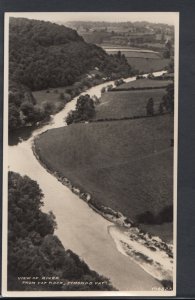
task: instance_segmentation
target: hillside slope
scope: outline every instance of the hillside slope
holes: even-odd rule
[[[11,117],[15,118],[10,127],[11,130],[26,124],[21,124],[21,110],[24,115],[25,113],[21,108],[21,104],[14,100],[16,92],[20,94],[25,87],[31,90],[39,90],[51,88],[71,86],[78,81],[85,80],[83,84],[85,87],[87,78],[83,76],[93,70],[98,70],[97,78],[117,78],[121,76],[125,77],[131,75],[132,71],[125,57],[120,55],[109,56],[104,50],[92,44],[88,44],[78,35],[76,31],[62,25],[58,25],[50,22],[41,21],[22,18],[10,18],[9,29],[9,75],[10,89],[12,96],[12,104]],[[32,106],[26,110],[37,117],[29,119],[31,123],[41,120],[45,117],[45,108],[35,109]],[[24,92],[21,96],[22,102],[30,102],[27,100],[23,101],[24,97]],[[24,123],[29,123],[28,114],[27,121],[24,117]],[[15,87],[13,92],[12,88],[13,84]]]
[[[34,90],[40,90],[49,87],[56,87],[70,85],[74,83],[83,74],[91,69],[97,67],[107,75],[112,74],[110,73],[127,72],[131,70],[125,60],[119,59],[115,61],[100,48],[94,45],[84,42],[83,38],[78,35],[76,31],[64,26],[42,21],[19,18],[10,18],[10,51],[9,55],[10,63],[10,79],[25,84],[30,88]]]

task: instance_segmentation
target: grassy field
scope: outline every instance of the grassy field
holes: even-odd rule
[[[172,83],[172,81],[170,80],[156,80],[144,78],[145,79],[141,79],[126,83],[123,84],[115,88],[115,90],[120,89],[127,89],[127,90],[131,88],[154,88],[165,87]]]
[[[154,112],[157,113],[159,108],[159,104],[166,92],[166,89],[146,90],[140,91],[141,90],[129,91],[121,91],[109,92],[103,93],[100,102],[100,104],[96,106],[96,114],[95,119],[99,119],[112,118],[118,119],[127,117],[142,116],[146,115],[146,106],[148,99],[152,97],[154,102]],[[140,79],[136,81],[141,81]]]
[[[165,67],[167,67],[170,61],[170,59],[158,58],[160,59],[152,58],[140,58],[142,57],[137,58],[131,57],[127,57],[127,60],[128,62],[132,67],[140,72],[145,73],[153,72],[158,71],[165,69]]]
[[[173,194],[172,196],[173,149],[170,145],[173,132],[173,117],[170,115],[165,115],[152,118],[145,118],[141,119],[120,121],[82,124],[74,124],[63,128],[51,130],[41,136],[36,142],[36,146],[41,158],[48,166],[52,170],[58,171],[62,175],[70,179],[74,185],[93,195],[94,199],[103,204],[121,212],[136,221],[138,215],[147,211],[157,214],[165,207],[172,204]]]

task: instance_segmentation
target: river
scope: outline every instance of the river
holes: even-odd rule
[[[8,160],[9,170],[20,173],[22,175],[27,175],[32,179],[37,181],[45,196],[43,211],[47,212],[52,210],[56,217],[58,227],[55,233],[59,238],[66,249],[70,249],[76,253],[93,269],[99,273],[109,278],[114,286],[121,291],[151,291],[153,287],[160,287],[161,284],[137,264],[118,250],[114,241],[108,230],[112,224],[101,216],[92,210],[84,201],[80,200],[78,196],[72,193],[67,187],[63,185],[53,176],[44,169],[39,163],[33,154],[32,149],[32,145],[34,137],[47,130],[60,127],[65,126],[64,119],[70,110],[74,109],[78,96],[66,105],[64,109],[51,118],[50,123],[40,128],[34,130],[30,138],[15,145],[8,147]],[[111,81],[91,88],[82,94],[88,93],[91,96],[95,95],[100,98],[102,87],[115,82]],[[135,77],[124,80],[128,82],[135,80]],[[165,72],[154,72],[156,76]]]

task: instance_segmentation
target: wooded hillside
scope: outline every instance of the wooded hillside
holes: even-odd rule
[[[35,109],[36,116],[35,120],[29,119],[21,108],[23,102],[29,102],[24,95],[28,94],[31,99],[30,90],[40,90],[50,88],[71,86],[76,82],[84,80],[84,75],[95,69],[99,71],[98,75],[99,79],[104,77],[114,79],[122,76],[125,77],[131,75],[132,71],[124,55],[114,55],[110,56],[101,48],[91,44],[86,43],[83,38],[78,35],[76,31],[62,25],[58,25],[50,22],[41,21],[22,18],[10,18],[9,35],[9,87],[11,100],[12,104],[10,110],[11,118],[14,119],[10,125],[10,129],[14,129],[22,125],[27,122],[37,122],[45,117],[45,111],[42,107],[40,112]],[[20,104],[17,100],[17,93],[20,93]],[[21,110],[24,115],[23,121],[21,119]],[[32,113],[34,116],[34,108],[32,107]],[[23,87],[21,90],[21,84]]]

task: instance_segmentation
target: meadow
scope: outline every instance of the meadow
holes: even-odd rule
[[[111,122],[97,122],[85,124],[73,124],[66,127],[51,130],[41,135],[36,142],[36,148],[42,161],[47,165],[50,170],[59,172],[62,176],[69,178],[72,183],[82,190],[90,193],[97,203],[110,207],[122,213],[136,222],[139,218],[139,214],[143,214],[148,211],[156,216],[166,207],[171,205],[173,197],[172,193],[173,175],[173,149],[171,146],[171,140],[173,136],[173,115],[164,115],[155,117]],[[167,227],[161,227],[166,228],[158,232],[159,236],[166,236]],[[153,226],[153,233],[155,230],[155,226]]]
[[[95,120],[102,119],[114,119],[129,118],[137,116],[146,116],[146,105],[149,98],[153,98],[154,104],[154,113],[158,113],[159,109],[159,104],[162,100],[162,98],[166,92],[166,89],[152,89],[140,91],[141,90],[123,91],[118,91],[103,93],[100,100],[100,104],[96,106],[96,113]],[[142,80],[138,80],[134,82],[139,82]]]

